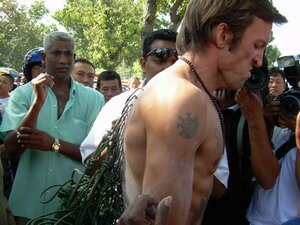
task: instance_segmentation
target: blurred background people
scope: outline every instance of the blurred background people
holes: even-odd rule
[[[1,168],[3,164],[3,174],[1,178],[2,179],[3,177],[3,188],[2,192],[7,199],[9,198],[15,174],[17,167],[18,161],[9,157],[6,151],[4,144],[4,134],[0,132],[0,137],[1,159],[2,163],[0,166]],[[10,97],[10,93],[14,87],[14,82],[15,78],[19,75],[17,71],[11,68],[2,68],[4,67],[0,68],[0,111],[1,109],[0,118],[0,125],[2,122],[4,111],[8,103]]]
[[[279,69],[278,67],[274,67],[269,70],[270,77],[269,84],[269,94],[273,97],[278,95],[285,91],[287,88],[287,83],[286,83],[284,71]]]
[[[26,54],[24,58],[23,67],[23,73],[25,77],[27,82],[29,82],[34,78],[36,77],[41,73],[45,72],[45,67],[42,62],[42,53],[44,52],[44,48],[42,47],[39,47],[32,49],[28,52]]]
[[[139,84],[140,86],[140,82],[139,78],[134,76],[135,77],[131,77],[129,83],[129,87],[130,89],[134,89],[138,88]]]
[[[14,86],[14,82],[15,78],[19,75],[18,72],[13,69],[9,68],[0,67],[0,102],[1,112],[3,111],[3,107],[5,107],[8,103],[9,98],[10,96],[10,92],[13,88]]]

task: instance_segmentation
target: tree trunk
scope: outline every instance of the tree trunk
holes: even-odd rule
[[[144,39],[152,32],[155,24],[156,13],[157,7],[156,0],[147,0],[145,1],[144,16],[144,25],[141,31],[141,40],[143,44]]]
[[[171,20],[170,22],[169,29],[175,30],[175,32],[178,28],[182,19],[180,15],[179,17],[179,13],[178,10],[179,8],[182,4],[184,0],[176,0],[176,1],[172,7],[171,6],[170,13],[170,20]]]

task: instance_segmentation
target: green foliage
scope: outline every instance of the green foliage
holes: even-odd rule
[[[157,11],[158,16],[156,20],[155,27],[156,28],[168,28],[172,29],[177,30],[178,27],[180,22],[184,16],[185,11],[188,4],[189,0],[164,0],[160,1],[157,1]]]
[[[143,75],[140,64],[139,60],[137,60],[133,62],[133,64],[128,65],[127,66],[125,62],[125,68],[123,68],[122,64],[117,67],[116,70],[121,76],[122,79],[128,79],[133,76],[140,77],[138,78],[143,79]]]
[[[23,6],[19,6],[15,0],[2,0],[0,3],[0,25],[1,29],[0,40],[0,61],[6,63],[10,65],[17,70],[21,72],[22,64],[23,60],[26,53],[31,49],[42,45],[42,41],[45,34],[54,27],[45,26],[45,25],[37,22],[45,15],[49,12],[45,7],[43,1],[36,1],[29,9]]]
[[[281,52],[278,50],[277,46],[269,45],[268,46],[266,50],[266,54],[268,62],[268,67],[270,68],[274,66],[274,64],[279,57],[281,56]]]
[[[115,69],[119,66],[124,58],[126,65],[131,65],[140,56],[140,36],[142,12],[142,5],[131,0],[98,1],[84,0],[68,0],[65,8],[55,13],[54,18],[60,22],[67,30],[73,33],[76,40],[77,46],[76,52],[78,57],[84,57],[93,61],[98,68],[109,69]]]

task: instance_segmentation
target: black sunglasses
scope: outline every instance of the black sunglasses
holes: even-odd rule
[[[177,58],[178,56],[177,51],[175,49],[165,48],[156,48],[158,49],[154,49],[150,51],[146,54],[145,54],[144,58],[146,58],[151,55],[158,57],[160,59],[166,59],[170,57],[171,56],[175,56]]]

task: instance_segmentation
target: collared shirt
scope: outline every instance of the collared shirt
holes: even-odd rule
[[[83,170],[83,165],[62,154],[49,151],[43,151],[35,149],[27,149],[21,156],[16,176],[13,186],[9,202],[15,216],[19,216],[29,218],[33,218],[53,211],[57,208],[58,202],[58,197],[46,204],[40,203],[50,200],[58,188],[48,188],[54,185],[62,185],[70,179],[74,169]],[[56,138],[75,144],[80,144],[87,135],[95,119],[105,102],[102,94],[90,88],[76,82],[72,78],[69,99],[65,106],[63,114],[58,119],[58,104],[57,99],[53,91],[48,87],[48,92],[47,97],[41,109],[37,120],[36,129],[44,131]],[[1,130],[3,132],[14,130],[17,128],[29,109],[34,99],[34,94],[31,82],[15,89],[5,110]]]

